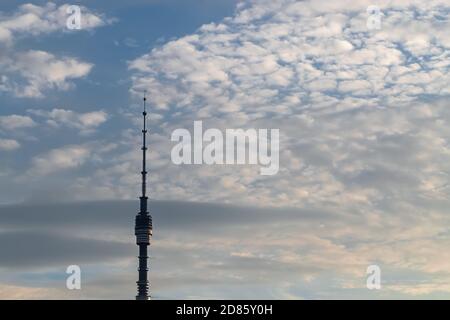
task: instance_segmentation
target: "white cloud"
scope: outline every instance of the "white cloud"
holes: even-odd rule
[[[80,61],[76,58],[66,57],[59,58],[50,53],[42,51],[31,50],[26,52],[18,53],[13,57],[0,57],[0,68],[6,76],[7,80],[0,89],[4,91],[12,91],[16,96],[23,97],[43,97],[45,91],[51,89],[67,90],[73,85],[70,80],[85,77],[91,70],[94,65]]]
[[[50,2],[45,5],[41,6],[29,3],[20,6],[16,12],[10,15],[0,15],[0,45],[3,43],[10,43],[14,41],[15,37],[24,36],[33,36],[55,32],[68,32],[67,24],[67,20],[70,15],[67,12],[67,8],[71,5],[67,4],[59,6]],[[82,30],[89,30],[111,23],[112,19],[107,19],[101,15],[94,13],[85,7],[81,6],[81,12]]]
[[[43,97],[45,91],[51,89],[66,90],[73,85],[70,80],[84,77],[92,70],[93,65],[71,57],[57,57],[51,53],[40,50],[31,50],[24,52],[17,52],[14,45],[17,40],[32,36],[38,36],[58,32],[71,32],[67,27],[67,19],[71,16],[67,12],[69,4],[59,6],[50,2],[41,6],[29,3],[20,6],[16,12],[9,14],[0,14],[0,45],[2,49],[0,53],[0,91],[11,93],[18,97],[38,98]],[[108,19],[101,15],[94,13],[85,7],[81,6],[81,30],[89,30],[112,23],[114,19]]]
[[[383,3],[382,30],[367,30],[367,9],[372,1],[243,1],[235,15],[218,23],[204,26],[195,33],[170,42],[131,62],[129,66],[134,73],[131,93],[137,96],[146,89],[154,117],[151,126],[156,131],[150,143],[157,164],[152,172],[150,186],[155,197],[233,203],[250,203],[261,206],[313,207],[329,210],[339,222],[325,219],[323,233],[316,229],[303,238],[298,231],[282,245],[297,246],[308,243],[315,249],[301,255],[287,254],[285,259],[308,260],[310,264],[332,269],[335,260],[350,261],[339,273],[357,273],[355,266],[377,261],[393,268],[426,273],[445,282],[450,278],[445,258],[438,255],[449,242],[442,238],[449,224],[447,209],[450,204],[448,180],[450,176],[450,131],[446,125],[450,120],[447,104],[450,92],[449,63],[450,36],[442,30],[448,30],[450,21],[443,17],[450,12],[449,4],[444,1],[407,1]],[[281,140],[280,173],[272,178],[258,178],[256,167],[244,167],[173,166],[166,155],[170,153],[170,143],[164,140],[176,128],[192,128],[192,121],[201,119],[210,128],[280,128]],[[115,167],[126,168],[125,163],[140,160],[136,158],[118,159]],[[448,286],[436,286],[436,281],[424,291],[448,290]],[[414,291],[411,284],[397,287],[403,292]],[[128,168],[124,173],[103,170],[122,178],[129,174]],[[271,235],[263,234],[259,240],[263,242]],[[129,195],[131,185],[122,192]]]
[[[428,147],[428,152],[447,158],[448,146],[435,143],[447,137],[447,130],[436,126],[436,119],[448,117],[441,102],[449,93],[448,35],[440,31],[449,21],[435,19],[435,12],[449,10],[444,1],[423,2],[413,1],[383,5],[382,30],[376,31],[368,30],[366,25],[368,1],[354,3],[349,1],[332,4],[326,1],[281,1],[248,1],[241,4],[235,16],[218,23],[204,26],[196,33],[170,42],[130,62],[129,67],[134,73],[131,92],[138,95],[146,89],[155,115],[152,127],[159,128],[161,136],[169,136],[172,129],[181,127],[190,128],[194,120],[205,119],[211,127],[227,128],[246,127],[280,128],[284,139],[280,174],[271,181],[260,182],[252,169],[221,167],[212,169],[216,177],[209,175],[209,167],[190,168],[198,173],[191,176],[181,168],[167,165],[167,170],[182,175],[183,197],[216,201],[239,197],[245,202],[299,205],[308,202],[318,204],[332,202],[339,206],[349,202],[369,206],[389,196],[378,182],[389,177],[392,190],[401,185],[410,196],[414,195],[428,179],[420,174],[419,166],[427,167],[432,175],[448,171],[447,160],[438,162],[421,153]],[[222,176],[236,175],[236,185],[242,184],[246,191],[233,194],[211,191],[210,185],[220,184]],[[404,156],[407,152],[405,140],[416,153],[410,156],[411,169],[405,169]],[[419,41],[421,50],[412,50],[411,39],[423,39],[423,29],[433,38]],[[162,182],[162,197],[170,193],[170,186],[163,178]],[[169,154],[169,146],[158,145],[160,155]],[[267,182],[279,186],[267,191]],[[297,197],[299,193],[310,195],[305,199]],[[426,108],[433,116],[421,113]],[[434,100],[426,100],[424,96],[434,96]],[[390,142],[392,150],[385,146]]]
[[[10,151],[18,149],[20,146],[20,145],[16,140],[8,139],[4,139],[0,138],[0,151]]]
[[[37,124],[33,121],[33,119],[27,116],[15,115],[10,115],[8,116],[0,116],[0,129],[12,130],[33,127]]]
[[[90,149],[88,146],[80,145],[71,145],[52,150],[44,154],[36,156],[32,159],[32,166],[27,174],[34,176],[41,176],[56,172],[63,170],[72,169],[76,168],[84,164],[88,159],[90,155]]]
[[[50,126],[59,127],[61,126],[66,127],[78,129],[81,133],[85,134],[92,133],[96,128],[102,124],[107,121],[108,117],[107,113],[101,110],[83,113],[78,113],[71,110],[59,109],[56,108],[50,111],[40,110],[29,110],[30,113],[46,118],[47,122]]]

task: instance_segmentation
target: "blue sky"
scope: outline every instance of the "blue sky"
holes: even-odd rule
[[[282,298],[291,299],[352,298],[448,298],[450,293],[449,218],[450,133],[448,112],[450,51],[448,3],[440,1],[377,2],[383,15],[379,29],[369,28],[367,9],[372,1],[221,0],[157,1],[81,1],[84,27],[76,31],[66,30],[65,3],[10,1],[0,6],[0,239],[0,298],[132,298],[134,294],[135,250],[131,224],[135,214],[139,189],[140,100],[145,89],[149,100],[150,188],[155,225],[151,276],[155,298]],[[275,176],[260,176],[258,166],[176,166],[170,161],[171,133],[178,128],[191,129],[196,120],[202,120],[206,128],[258,128],[281,129],[280,170]],[[69,292],[64,288],[65,266],[78,263],[87,275],[81,292]],[[373,263],[382,268],[382,290],[374,291],[365,288],[366,268]],[[24,259],[7,245],[30,236],[41,254],[29,247]],[[95,251],[102,252],[100,263]]]

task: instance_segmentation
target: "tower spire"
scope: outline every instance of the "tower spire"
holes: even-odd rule
[[[148,273],[148,247],[150,244],[150,239],[152,235],[152,218],[148,211],[148,198],[146,194],[146,180],[147,176],[146,165],[146,151],[147,153],[146,138],[147,131],[146,124],[146,118],[147,114],[146,107],[146,93],[144,93],[143,104],[144,105],[143,112],[143,122],[142,139],[143,145],[141,149],[142,151],[142,169],[141,173],[142,177],[142,193],[140,199],[140,211],[136,217],[135,224],[135,229],[136,243],[139,248],[139,254],[138,258],[139,262],[137,287],[138,289],[138,293],[135,300],[150,300]]]

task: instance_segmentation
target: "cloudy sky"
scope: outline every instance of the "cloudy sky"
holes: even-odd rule
[[[138,207],[140,158],[140,98],[146,89],[149,103],[151,212],[154,218],[154,236],[150,261],[153,298],[159,299],[182,298],[351,299],[406,298],[450,298],[450,198],[450,138],[448,101],[450,94],[450,4],[444,0],[371,0],[305,1],[283,0],[156,0],[51,2],[7,0],[0,5],[0,299],[42,298],[47,299],[134,299],[137,249],[134,243],[133,226]],[[234,129],[262,128],[280,129],[280,171],[274,176],[261,176],[256,165],[174,165],[170,158],[172,131],[178,128],[192,129],[195,120],[202,120],[205,128]],[[65,286],[66,268],[74,263],[82,268],[82,290],[68,291]],[[66,26],[68,4],[82,5],[82,30],[69,30]],[[381,268],[382,290],[366,289],[366,268],[374,264]],[[370,29],[370,5],[380,8],[381,27]]]

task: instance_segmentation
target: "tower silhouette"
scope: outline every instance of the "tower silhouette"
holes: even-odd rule
[[[143,102],[144,106],[143,117],[143,126],[142,135],[143,139],[142,154],[142,194],[140,198],[140,211],[136,217],[135,222],[135,229],[136,243],[139,248],[139,255],[138,260],[139,262],[137,288],[138,293],[135,300],[149,300],[150,298],[148,275],[148,248],[152,234],[152,218],[148,211],[148,198],[146,194],[146,180],[147,176],[146,165],[146,154],[147,150],[146,143],[146,136],[147,132],[146,125],[146,118],[147,114],[146,109],[146,95],[144,95]]]

